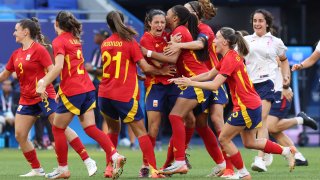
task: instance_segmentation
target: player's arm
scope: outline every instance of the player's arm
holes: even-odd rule
[[[164,55],[169,56],[174,54],[178,52],[183,49],[196,50],[200,50],[206,47],[207,41],[206,36],[199,36],[197,39],[197,40],[189,42],[179,42],[179,43],[172,41],[169,42],[169,44],[168,48],[165,49]]]
[[[279,59],[281,63],[280,62],[281,71],[283,79],[283,86],[285,89],[289,88],[290,84],[291,76],[289,63],[287,57],[284,55],[283,55],[279,57]]]
[[[12,73],[13,72],[11,72],[6,69],[4,69],[0,74],[0,82],[2,82],[7,79],[9,78]]]
[[[141,50],[143,55],[147,57],[152,58],[154,60],[165,63],[170,63],[174,64],[176,63],[178,58],[180,54],[180,52],[174,54],[169,56],[164,55],[163,53],[159,53],[154,51],[149,50],[141,46]]]
[[[316,50],[317,51],[315,51],[307,58],[302,62],[299,64],[297,64],[293,65],[292,70],[292,71],[299,70],[311,67],[313,65],[320,59],[320,52]]]
[[[197,81],[201,82],[202,81],[206,81],[214,79],[215,77],[218,73],[218,71],[214,68],[209,71],[201,74],[200,74],[196,76],[191,77],[190,79],[193,81]]]
[[[158,75],[163,75],[174,76],[174,75],[176,72],[175,68],[171,66],[166,66],[160,69],[157,68],[147,63],[145,59],[142,59],[137,62],[139,66],[143,72],[143,73],[147,74]]]
[[[173,82],[178,85],[188,87],[186,86],[191,86],[195,87],[212,91],[214,91],[218,90],[219,87],[226,81],[227,77],[226,75],[218,74],[213,81],[200,82],[191,80],[192,79],[184,77],[180,78],[177,78],[173,79]]]

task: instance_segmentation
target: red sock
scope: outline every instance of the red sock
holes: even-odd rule
[[[169,115],[169,119],[172,127],[172,133],[173,145],[173,149],[175,160],[182,161],[186,160],[185,159],[185,145],[186,139],[185,134],[186,136],[185,129],[182,117],[175,115]]]
[[[280,145],[269,140],[267,140],[266,144],[263,151],[266,153],[279,154],[281,154],[283,150],[283,149]]]
[[[244,166],[244,164],[239,150],[237,153],[229,157],[232,163],[237,170],[238,168],[238,170],[243,168]]]
[[[152,144],[148,135],[145,135],[138,138],[138,139],[140,147],[142,151],[143,155],[147,160],[148,163],[152,168],[157,169],[156,165],[156,161],[153,146],[152,148]]]
[[[194,133],[195,128],[191,128],[185,127],[186,135],[185,149],[187,149],[192,137]]]
[[[109,133],[107,134],[110,139],[111,140],[113,145],[115,146],[113,147],[117,147],[118,142],[118,138],[119,134],[117,133]]]
[[[65,166],[69,163],[67,161],[68,159],[68,147],[67,140],[65,134],[65,129],[59,128],[53,125],[52,127],[52,131],[54,136],[55,144],[55,149],[59,166]]]
[[[86,127],[84,130],[88,136],[89,135],[92,138],[103,148],[106,153],[106,162],[108,163],[110,160],[112,155],[117,152],[116,148],[115,148],[110,139],[107,135],[96,127],[96,125],[93,125]]]
[[[226,152],[222,149],[221,148],[223,156],[226,162],[226,169],[228,169],[233,170],[233,166],[231,161],[229,157],[227,156]],[[218,138],[220,135],[221,131],[218,131],[217,134]],[[222,147],[221,144],[220,147]]]
[[[69,143],[73,149],[77,152],[83,161],[87,159],[88,158],[89,158],[88,154],[86,150],[79,137],[78,137],[74,139]]]
[[[32,169],[40,168],[41,167],[40,164],[39,159],[38,161],[37,155],[35,149],[32,150],[28,152],[25,152],[23,153],[26,159],[29,163],[31,165]]]
[[[163,168],[165,168],[169,166],[171,162],[172,163],[174,160],[173,145],[173,140],[171,137],[170,139],[167,152],[167,157],[165,162],[163,166]]]
[[[201,138],[202,138],[206,148],[208,152],[214,161],[218,164],[222,163],[224,160],[222,153],[218,145],[218,143],[216,137],[211,129],[207,126],[203,127],[197,127],[196,129]]]
[[[149,135],[148,136],[151,142],[153,149],[154,149],[156,141],[156,138],[153,137]],[[146,157],[143,155],[143,163],[146,167],[147,166],[149,165]]]

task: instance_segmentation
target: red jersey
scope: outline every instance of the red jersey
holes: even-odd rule
[[[102,43],[101,48],[102,57],[103,65],[103,76],[99,86],[99,91],[98,96],[106,98],[123,102],[129,102],[133,98],[137,100],[139,99],[139,89],[137,75],[137,70],[136,63],[140,60],[144,58],[140,50],[138,43],[134,39],[131,41],[125,41],[121,39],[117,33],[114,33]]]
[[[233,112],[246,109],[246,108],[255,109],[261,105],[261,100],[259,96],[255,90],[246,70],[243,59],[238,55],[236,51],[230,50],[220,61],[220,62],[216,67],[220,74],[228,76],[227,81],[230,91],[232,97],[232,101],[234,106],[233,108]]]
[[[177,61],[177,68],[179,75],[182,75],[186,77],[190,77],[201,74],[209,71],[205,64],[197,60],[196,56],[192,50],[183,49],[180,54]],[[185,26],[181,25],[174,29],[172,33],[173,36],[178,33],[181,33],[181,42],[189,42],[193,41],[193,39],[189,31]]]
[[[199,30],[199,34],[203,34],[204,35],[207,37],[208,48],[209,56],[210,60],[209,58],[205,63],[208,68],[208,69],[212,69],[214,67],[219,63],[215,48],[215,46],[213,40],[215,39],[215,35],[211,28],[211,27],[206,24],[202,23],[199,23],[198,28]]]
[[[6,66],[6,69],[11,72],[16,72],[19,81],[20,87],[20,97],[19,104],[24,105],[32,105],[37,103],[41,101],[40,96],[36,92],[36,88],[38,80],[42,79],[46,73],[46,68],[53,64],[50,55],[46,49],[41,44],[34,42],[29,49],[23,50],[20,48],[14,51],[11,56]],[[55,99],[55,91],[51,83],[46,89],[49,97]]]
[[[161,53],[165,50],[164,49],[167,45],[167,34],[165,33],[163,33],[161,37],[156,37],[151,34],[152,33],[146,32],[145,32],[140,41],[140,45],[144,47],[149,50]],[[167,80],[171,78],[170,76],[152,75],[148,75],[147,73],[146,78],[146,79],[144,82],[146,87],[147,87],[151,84],[156,84],[161,83],[165,85],[170,84]],[[153,65],[151,58],[145,57],[146,61],[151,65]],[[163,64],[166,65],[168,64]]]
[[[95,90],[94,86],[89,77],[87,72],[84,68],[83,63],[84,63],[84,59],[82,55],[82,46],[79,40],[70,33],[69,32],[65,32],[56,37],[53,42],[53,46],[54,58],[59,54],[64,55],[64,63],[62,71],[60,75],[61,82],[59,88],[59,94],[64,94],[67,96],[72,96],[84,93]]]

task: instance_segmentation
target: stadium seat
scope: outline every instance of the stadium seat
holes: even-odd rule
[[[13,13],[5,12],[7,13],[0,13],[0,19],[8,19],[13,20],[11,19],[16,19],[16,15]],[[0,6],[0,10],[12,10],[12,9],[6,6]]]

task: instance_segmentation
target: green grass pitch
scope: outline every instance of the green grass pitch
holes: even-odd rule
[[[299,179],[303,180],[320,179],[320,148],[299,148],[299,149],[309,161],[309,166],[303,167],[296,167],[294,171],[290,173],[286,162],[282,156],[275,155],[273,164],[268,168],[268,172],[262,173],[252,172],[250,166],[254,157],[258,152],[241,148],[241,152],[247,168],[251,173],[253,179],[266,180],[270,180]],[[31,178],[19,178],[19,174],[27,173],[30,169],[29,165],[25,160],[20,150],[14,149],[0,149],[0,180],[13,179],[44,179],[43,177]],[[192,146],[192,149],[188,150],[190,155],[190,160],[193,168],[185,175],[174,175],[170,180],[181,179],[191,179],[195,180],[202,179],[223,179],[221,178],[207,178],[206,175],[210,173],[211,168],[215,165],[214,163],[206,151],[203,146]],[[101,151],[91,147],[87,149],[87,150],[92,158],[97,161],[98,171],[95,176],[89,178],[85,167],[80,158],[73,150],[69,148],[69,168],[71,172],[71,179],[103,179],[103,172],[105,168],[105,154]],[[119,179],[137,179],[138,174],[141,164],[141,158],[142,154],[140,150],[134,151],[129,150],[126,148],[120,148],[119,152],[127,157],[127,162],[124,168],[124,172]],[[51,172],[57,165],[54,150],[38,150],[38,156],[42,165],[46,172]],[[158,152],[156,151],[157,162],[159,168],[164,163],[166,155],[166,151]]]

